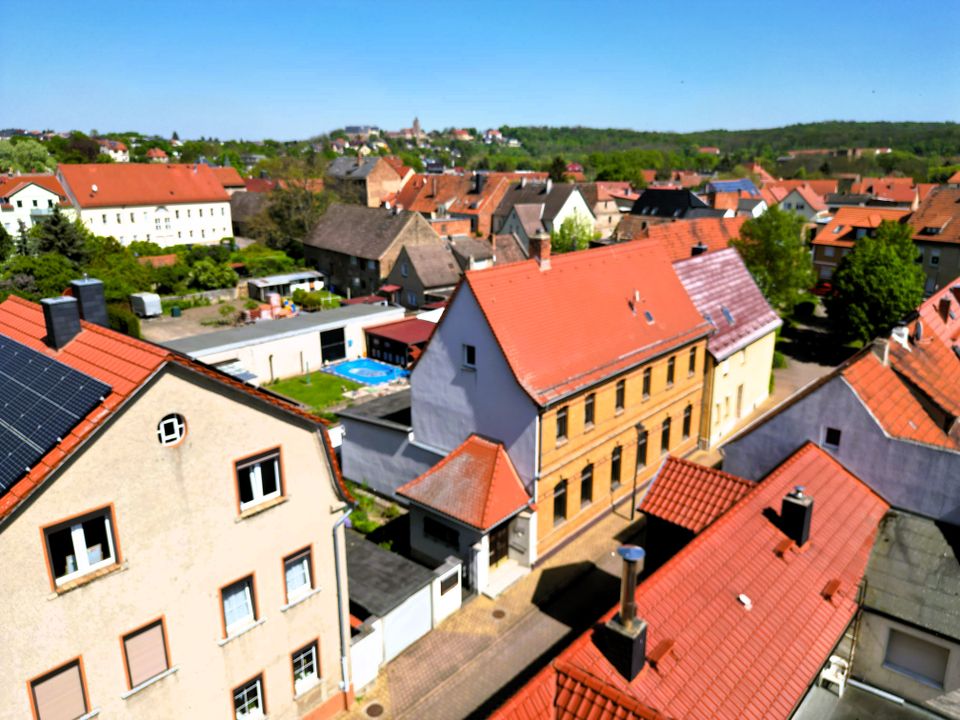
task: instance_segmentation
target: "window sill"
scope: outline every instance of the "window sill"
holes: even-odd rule
[[[587,433],[591,431],[595,428],[595,424],[593,423],[586,423],[584,427],[584,433]]]
[[[107,575],[126,569],[126,564],[115,563],[115,564],[102,568],[80,577],[74,579],[55,588],[55,596],[59,596],[85,585]]]
[[[218,644],[221,648],[233,640],[244,635],[265,622],[265,618],[260,618],[251,624],[245,627],[241,630],[235,633],[217,641]]]
[[[461,368],[463,371],[470,372],[476,372],[476,367],[474,366],[462,365]]]
[[[624,410],[623,406],[615,409],[615,416],[619,416],[619,415],[623,414]]]
[[[253,507],[248,508],[240,512],[235,521],[238,522],[263,512],[288,501],[290,496],[284,495],[263,502]]]
[[[295,693],[293,700],[299,700],[308,695],[314,691],[323,684],[323,678],[318,677],[306,688],[301,691]]]
[[[148,687],[173,674],[179,670],[178,666],[174,666],[135,687],[124,693],[119,697],[124,700],[125,700],[135,695]]]
[[[559,448],[565,445],[569,442],[568,438],[564,437],[566,438],[558,439],[556,443],[556,447]]]
[[[566,524],[567,520],[568,519],[564,518],[559,520],[554,520],[553,527],[555,529],[559,528]]]
[[[649,400],[650,399],[650,395],[649,394],[642,396],[642,401],[645,402]]]
[[[97,708],[77,718],[77,720],[89,720],[96,717],[100,715],[100,710],[101,709]]]
[[[281,612],[285,612],[290,609],[304,602],[319,593],[321,590],[319,587],[312,590],[301,597],[287,603],[280,608]]]

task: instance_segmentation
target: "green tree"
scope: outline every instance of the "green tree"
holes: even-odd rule
[[[235,286],[238,280],[238,275],[228,264],[219,264],[207,257],[196,262],[192,268],[192,284],[201,289],[215,289]]]
[[[35,243],[23,221],[19,221],[19,230],[15,245],[16,254],[22,256],[30,256],[35,254]]]
[[[857,241],[852,252],[842,259],[832,278],[834,294],[826,300],[828,315],[840,333],[845,336],[866,342],[876,337],[886,335],[908,313],[916,308],[923,300],[925,275],[916,261],[917,251],[912,239],[913,229],[908,225],[884,221],[873,236],[866,236]]]
[[[15,143],[8,140],[0,140],[0,171],[29,172],[41,172],[53,169],[56,164],[53,158],[41,143],[32,139],[25,139]]]
[[[800,215],[773,207],[759,217],[748,219],[742,226],[739,238],[731,243],[740,252],[745,264],[767,300],[781,313],[790,313],[801,298],[802,293],[810,288],[815,282],[811,254],[802,237],[803,219]]]
[[[3,226],[0,226],[0,264],[4,263],[7,259],[13,255],[15,250],[15,243],[14,239]]]
[[[548,168],[549,178],[555,182],[563,182],[566,172],[566,163],[561,156],[555,156]]]
[[[26,256],[16,256],[7,262],[0,277],[0,296],[12,293],[33,301],[37,301],[45,297],[53,297],[61,295],[78,273],[76,265],[64,257],[54,254],[47,254],[34,257]]]
[[[138,262],[135,254],[113,237],[91,237],[86,240],[85,254],[87,259],[82,268],[87,274],[103,281],[106,302],[125,302],[131,293],[152,290],[152,269]]]
[[[303,187],[293,185],[285,189],[279,188],[271,192],[267,207],[251,220],[249,235],[275,249],[283,250],[293,257],[301,257],[303,253],[302,241],[323,215],[335,196],[330,192],[315,193]]]
[[[564,253],[587,248],[591,240],[599,238],[600,234],[596,229],[592,220],[578,213],[574,213],[563,221],[558,229],[551,232],[551,250],[556,253]]]
[[[39,254],[54,253],[61,255],[75,262],[83,261],[86,256],[87,231],[78,223],[70,220],[55,206],[51,215],[35,226],[30,231],[36,242],[36,249]]]

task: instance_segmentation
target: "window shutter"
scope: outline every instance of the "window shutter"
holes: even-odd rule
[[[130,677],[131,686],[135,687],[167,670],[168,666],[162,624],[158,622],[146,629],[135,634],[126,637],[124,643]]]
[[[77,663],[73,663],[41,681],[34,683],[33,690],[37,708],[39,720],[74,720],[87,712],[79,666]]]

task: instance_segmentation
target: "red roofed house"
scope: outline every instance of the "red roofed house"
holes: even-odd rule
[[[648,225],[642,216],[629,215],[624,217],[617,229],[616,237],[620,241],[647,238],[655,240],[662,245],[673,262],[686,259],[704,252],[712,252],[729,247],[730,241],[738,238],[742,226],[746,219],[742,216],[731,218],[705,218]]]
[[[960,286],[944,288],[919,306],[919,318],[909,326],[895,329],[890,339],[881,339],[744,430],[724,445],[724,469],[749,479],[760,478],[802,442],[811,441],[821,445],[895,507],[949,523],[960,524],[960,420]]]
[[[44,718],[119,717],[228,717],[332,717],[352,702],[348,663],[349,622],[346,602],[338,603],[338,591],[347,594],[343,524],[348,494],[340,477],[323,421],[292,404],[170,351],[106,329],[102,284],[92,279],[71,283],[73,296],[31,303],[12,296],[0,305],[0,365],[35,369],[13,381],[8,373],[0,374],[0,397],[16,402],[31,397],[30,427],[6,414],[2,435],[5,459],[15,455],[16,463],[0,463],[0,551],[5,559],[4,577],[17,580],[0,584],[1,665],[0,688],[8,717]]]
[[[100,154],[109,156],[113,161],[122,163],[130,161],[129,152],[127,146],[123,142],[107,139],[98,139],[99,149]]]
[[[496,720],[525,718],[613,720],[617,718],[716,720],[784,720],[791,718],[832,654],[850,654],[842,639],[858,613],[858,591],[887,503],[823,451],[808,442],[777,467],[733,507],[637,588],[635,616],[641,625],[630,621],[630,608],[612,609],[595,627],[583,634],[491,716]],[[639,662],[631,662],[630,652],[637,652]]]
[[[694,449],[700,420],[706,337],[711,329],[688,298],[663,249],[653,241],[639,241],[550,257],[548,243],[536,239],[530,260],[466,273],[411,376],[412,444],[447,457],[474,433],[501,444],[506,457],[533,502],[497,520],[509,523],[509,544],[488,536],[467,548],[451,542],[447,551],[461,551],[473,583],[484,578],[495,589],[595,521],[644,487],[667,452],[683,455]],[[437,508],[428,516],[454,533],[464,530],[449,507]],[[416,522],[411,524],[411,545],[416,546],[431,530]],[[460,479],[463,484],[479,482],[473,475]],[[589,302],[584,300],[584,288],[590,288]]]
[[[867,235],[873,235],[883,221],[902,222],[908,214],[907,210],[867,207],[840,207],[827,224],[821,227],[813,241],[813,263],[819,281],[828,281],[842,258],[854,247],[856,240]]]
[[[229,166],[223,167],[211,167],[211,170],[226,192],[231,196],[237,192],[246,191],[246,185],[244,180],[236,169]]]
[[[416,355],[424,349],[436,326],[433,322],[413,317],[395,322],[364,328],[368,357],[404,367],[408,367]]]
[[[926,274],[926,293],[932,293],[948,285],[960,276],[960,186],[937,187],[925,198],[916,211],[906,220],[914,229],[913,239],[919,250],[921,266]]]
[[[825,217],[827,213],[827,206],[823,198],[814,191],[812,187],[806,184],[802,184],[790,189],[784,197],[778,202],[781,209],[791,211],[801,215],[809,223],[815,222]]]
[[[73,219],[76,215],[59,180],[53,174],[28,174],[11,176],[0,174],[0,225],[12,236],[16,237],[20,232],[21,224],[27,229],[49,216],[55,207],[61,207],[68,218]]]
[[[135,241],[150,241],[163,246],[214,243],[232,235],[232,220],[228,195],[221,182],[210,167],[200,164],[179,164],[159,165],[130,163],[126,164],[63,164],[58,167],[57,175],[73,205],[77,208],[81,220],[94,234],[114,237],[125,244]]]
[[[716,329],[707,342],[707,364],[705,369],[704,410],[701,416],[700,447],[706,448],[717,444],[769,397],[776,331],[783,323],[764,297],[735,249],[727,248],[675,262],[674,269],[696,308]]]
[[[865,177],[859,182],[853,183],[849,192],[853,194],[861,194],[871,196],[873,203],[882,203],[886,206],[895,207],[911,210],[916,210],[919,203],[919,188],[910,177],[885,177],[881,178]]]
[[[720,148],[713,146],[704,146],[698,148],[698,153],[719,156],[721,152]]]
[[[149,163],[169,163],[169,158],[166,152],[160,148],[151,148],[145,153]]]

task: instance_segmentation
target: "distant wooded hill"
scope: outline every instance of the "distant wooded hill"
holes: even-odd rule
[[[828,121],[757,130],[712,130],[688,133],[638,131],[622,129],[602,129],[581,127],[505,126],[500,129],[505,136],[517,138],[529,153],[536,156],[555,154],[579,154],[634,149],[652,149],[670,152],[690,152],[701,146],[716,146],[725,154],[752,154],[771,158],[791,149],[874,147],[888,147],[924,156],[954,157],[960,154],[960,122],[852,122]]]

